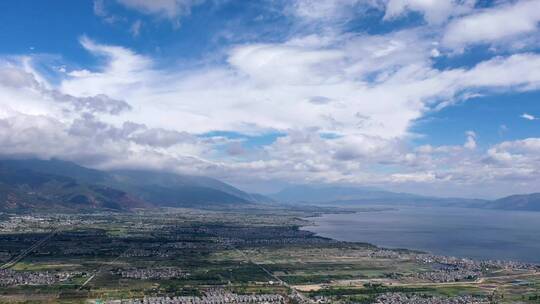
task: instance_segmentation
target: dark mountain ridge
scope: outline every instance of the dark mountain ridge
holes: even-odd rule
[[[216,179],[199,176],[180,175],[171,173],[139,170],[102,171],[83,167],[71,162],[56,160],[0,160],[0,209],[16,210],[56,208],[80,210],[104,209],[117,210],[126,210],[143,207],[216,207],[229,205],[248,204],[260,201],[259,197],[249,194]]]
[[[125,192],[103,185],[82,183],[76,179],[71,177],[52,173],[47,173],[42,170],[33,170],[26,166],[21,166],[21,162],[0,161],[0,210],[12,210],[16,211],[31,210],[52,210],[65,211],[74,210],[87,211],[101,209],[106,209],[118,211],[134,208],[147,207],[145,203]]]

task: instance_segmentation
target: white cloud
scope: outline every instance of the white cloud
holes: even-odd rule
[[[540,138],[527,138],[522,140],[506,141],[495,145],[487,150],[487,160],[491,166],[500,169],[493,172],[495,174],[513,176],[518,176],[522,179],[534,179],[539,177],[540,173],[540,158],[537,156],[540,155]]]
[[[369,1],[371,0],[364,1],[360,0],[296,0],[291,2],[291,7],[294,14],[306,21],[329,22],[342,21],[347,19],[356,12],[355,8],[359,5],[366,7],[381,6],[376,0]]]
[[[472,150],[476,149],[477,145],[476,140],[476,133],[472,131],[466,131],[467,139],[464,145],[465,148]]]
[[[107,8],[104,0],[94,0],[93,3],[93,11],[96,16],[100,17],[104,21],[107,23],[112,24],[125,19],[110,13]]]
[[[137,37],[140,35],[140,31],[143,23],[142,22],[141,20],[135,20],[137,21],[133,22],[130,28],[130,33],[131,33],[133,37]]]
[[[416,11],[422,13],[427,22],[431,24],[440,24],[447,20],[451,15],[460,14],[471,10],[475,1],[437,0],[390,0],[386,3],[386,7],[384,19],[388,20],[402,15],[409,11]]]
[[[190,14],[191,8],[204,2],[204,0],[154,0],[150,1],[144,0],[118,0],[116,1],[128,8],[133,9],[145,14],[153,15],[173,21],[175,25],[179,25],[179,18]]]
[[[536,118],[536,117],[532,115],[527,113],[524,113],[520,116],[523,118],[527,120],[536,120],[539,118]]]
[[[65,67],[59,83],[48,83],[44,76],[34,70],[28,58],[0,66],[0,153],[62,157],[101,167],[148,166],[222,177],[229,181],[278,180],[288,182],[316,182],[424,185],[435,187],[454,185],[480,190],[472,185],[486,185],[486,192],[513,176],[525,180],[538,180],[539,161],[535,155],[536,139],[501,143],[485,150],[479,146],[475,132],[467,132],[465,143],[451,146],[410,147],[411,126],[427,112],[439,110],[478,93],[488,95],[493,92],[538,89],[540,85],[540,55],[533,53],[508,54],[487,59],[471,67],[437,69],[433,64],[448,51],[438,42],[446,21],[451,20],[445,39],[459,22],[502,9],[498,7],[460,18],[464,14],[469,14],[470,3],[449,1],[301,1],[294,2],[296,16],[306,21],[325,24],[334,30],[309,33],[303,31],[280,42],[243,43],[222,49],[223,62],[206,61],[188,68],[175,66],[159,67],[157,60],[124,47],[101,44],[85,37],[80,39],[81,44],[89,53],[102,59],[100,67],[75,69]],[[410,11],[422,12],[429,25],[375,35],[364,33],[344,33],[332,26],[333,22],[342,22],[366,5],[386,8],[386,19],[396,18]],[[147,13],[174,20],[188,13],[193,1],[142,1],[118,0],[128,7]],[[284,135],[271,144],[252,149],[245,148],[241,140],[221,137],[199,137],[195,135],[212,131],[228,131],[254,135],[278,132]],[[447,45],[467,45],[473,41],[445,40]],[[137,35],[141,26],[134,23],[133,35]],[[526,4],[534,1],[515,3],[507,8]]]
[[[432,182],[437,180],[437,178],[433,172],[420,172],[416,173],[396,173],[391,175],[391,181],[399,183],[408,182],[423,183],[428,182]]]
[[[73,71],[70,78],[62,82],[61,91],[77,96],[85,96],[103,93],[117,99],[121,97],[129,101],[135,110],[126,114],[128,119],[159,127],[164,123],[177,129],[195,132],[206,132],[214,130],[229,130],[243,132],[255,132],[317,127],[320,131],[335,132],[341,134],[367,134],[389,138],[405,136],[411,121],[421,116],[424,110],[439,99],[450,99],[465,90],[495,87],[527,88],[537,86],[540,74],[530,66],[540,65],[540,58],[533,54],[524,54],[487,61],[469,70],[460,69],[440,71],[429,68],[430,44],[422,42],[415,32],[408,31],[382,36],[334,37],[330,39],[319,39],[320,43],[295,39],[282,44],[267,44],[243,45],[233,48],[229,54],[229,65],[181,72],[160,71],[153,69],[151,60],[123,48],[98,45],[86,39],[81,40],[89,51],[111,58],[101,71]],[[309,102],[318,96],[323,96],[333,102],[323,103]],[[375,75],[374,82],[370,82],[368,75]],[[212,89],[208,88],[207,83],[212,83]],[[284,111],[275,111],[276,106]],[[184,117],[179,122],[178,115]]]
[[[410,12],[418,12],[422,14],[427,23],[437,25],[443,23],[450,17],[462,15],[469,12],[474,8],[475,0],[371,0],[294,0],[290,7],[295,15],[304,21],[311,22],[317,22],[325,24],[342,23],[350,20],[363,14],[370,9],[374,8],[384,12],[383,20],[387,21],[401,17]]]
[[[94,14],[101,17],[105,17],[108,14],[105,8],[104,1],[105,0],[94,0],[93,4],[93,8]]]
[[[473,44],[486,43],[499,43],[504,40],[513,37],[526,34],[534,34],[538,32],[538,23],[540,20],[540,0],[521,0],[487,9],[455,20],[450,23],[447,28],[442,41],[446,46],[458,48]]]
[[[65,127],[83,138],[89,138],[92,129],[104,124],[108,140],[124,140],[133,165],[140,151],[164,157],[171,168],[186,170],[183,160],[172,166],[172,160],[197,159],[202,165],[189,169],[230,179],[278,179],[282,180],[361,183],[366,182],[408,182],[432,179],[434,183],[460,179],[472,183],[477,176],[464,166],[454,172],[440,172],[440,168],[467,160],[481,167],[481,162],[476,155],[476,134],[469,132],[464,146],[425,147],[415,152],[407,145],[410,125],[427,110],[444,101],[447,107],[463,93],[472,94],[477,88],[486,93],[491,89],[520,90],[536,88],[540,79],[540,55],[522,54],[488,60],[468,69],[449,69],[442,71],[430,67],[432,43],[413,29],[380,36],[306,36],[275,44],[244,44],[229,49],[227,64],[181,71],[156,69],[152,59],[122,47],[102,45],[85,38],[80,41],[89,52],[108,59],[105,64],[96,70],[71,71],[57,89],[61,93],[82,99],[104,93],[112,100],[126,100],[133,109],[116,115],[102,116],[96,125],[94,120],[64,120]],[[278,131],[287,134],[273,144],[248,153],[238,153],[238,144],[221,146],[224,153],[217,152],[220,144],[186,140],[194,133],[202,133],[221,130],[252,134]],[[121,137],[112,134],[126,134],[122,127],[127,121],[146,126]],[[385,174],[372,171],[371,166],[394,167],[405,171]],[[5,77],[11,84],[15,78],[26,87],[33,85],[22,77]],[[126,164],[114,156],[106,164]],[[336,137],[322,138],[319,133],[333,133]],[[61,113],[43,112],[54,117],[62,117]],[[234,152],[235,159],[222,154]],[[178,147],[175,141],[186,142]]]
[[[472,86],[481,87],[499,86],[500,87],[515,86],[516,89],[525,90],[530,90],[537,89],[540,84],[540,55],[533,53],[524,53],[503,57],[496,57],[478,64],[472,69],[462,75],[461,82]]]

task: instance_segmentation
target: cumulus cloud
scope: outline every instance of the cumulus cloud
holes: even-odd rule
[[[41,101],[41,105],[45,106],[52,103],[51,107],[57,107],[64,112],[73,112],[77,113],[82,112],[117,115],[123,112],[131,110],[131,106],[126,102],[122,100],[113,99],[104,94],[100,94],[92,96],[82,96],[78,97],[71,95],[62,93],[55,89],[49,89],[48,84],[38,81],[37,76],[30,71],[26,71],[21,67],[6,64],[0,67],[0,88],[4,88],[3,92],[6,96],[5,97],[4,105],[13,104],[16,109],[20,106],[15,97],[21,98],[21,95],[26,95],[26,98],[33,99],[33,103]]]
[[[40,85],[32,74],[25,71],[21,69],[10,66],[4,66],[0,71],[0,84],[7,87],[16,88],[23,88],[27,87],[30,88],[38,88]]]
[[[380,36],[312,36],[292,39],[283,43],[243,45],[231,48],[225,65],[179,72],[156,69],[151,59],[123,47],[103,45],[86,38],[81,39],[82,45],[91,53],[107,59],[97,70],[72,70],[57,88],[44,91],[38,81],[23,73],[6,72],[2,83],[19,93],[28,89],[28,94],[41,94],[41,98],[54,100],[57,105],[70,104],[74,117],[67,122],[62,110],[52,114],[49,109],[44,113],[60,119],[68,135],[84,139],[91,138],[95,148],[115,140],[126,143],[127,154],[135,154],[139,151],[151,151],[168,159],[198,158],[204,165],[201,172],[227,176],[227,168],[241,176],[257,175],[262,178],[362,182],[372,180],[405,180],[404,176],[375,175],[362,165],[423,167],[433,173],[437,167],[437,159],[457,159],[476,147],[476,134],[467,133],[467,141],[463,147],[434,147],[430,153],[415,152],[406,147],[410,124],[426,111],[444,101],[459,99],[460,94],[473,92],[477,89],[536,89],[540,80],[540,57],[532,53],[493,58],[468,69],[460,68],[441,71],[430,67],[431,44],[413,29]],[[216,130],[261,134],[271,130],[289,134],[257,152],[257,161],[249,160],[250,155],[237,144],[228,144],[227,153],[245,159],[239,162],[229,159],[220,159],[216,144],[197,140],[193,134],[209,132]],[[330,138],[320,137],[325,131],[336,135]],[[96,119],[98,113],[106,113],[113,116]],[[12,104],[15,110],[26,114],[25,109]],[[76,116],[83,111],[87,116]],[[38,114],[34,106],[32,115]]]
[[[48,158],[55,157],[74,161],[84,164],[102,168],[134,167],[160,169],[195,173],[200,174],[209,164],[198,157],[211,149],[211,141],[198,139],[188,134],[170,130],[152,129],[143,125],[126,123],[119,127],[114,126],[104,122],[89,114],[84,115],[71,121],[65,122],[50,116],[36,115],[29,115],[11,112],[9,116],[0,119],[0,155]]]
[[[538,32],[538,23],[540,20],[540,0],[522,0],[486,9],[480,12],[474,13],[452,21],[448,26],[445,32],[442,40],[445,45],[452,47],[461,47],[474,44],[485,43],[500,42],[512,37],[527,34],[533,34]]]
[[[132,109],[130,105],[126,101],[113,99],[103,94],[99,94],[94,96],[84,97],[76,97],[69,95],[60,93],[57,91],[52,91],[50,92],[44,92],[47,94],[54,100],[58,102],[68,103],[72,105],[73,109],[78,112],[84,111],[92,113],[104,113],[113,115],[117,115],[125,111],[128,111]]]
[[[469,18],[492,14],[501,9],[499,5],[475,15],[468,1],[294,1],[295,17],[331,26],[335,20],[347,20],[345,8],[354,11],[367,5],[385,10],[386,20],[400,17],[410,11],[421,12],[428,25],[378,34],[342,32],[339,28],[330,31],[310,32],[301,31],[280,41],[244,43],[229,46],[221,50],[224,61],[209,61],[182,68],[172,65],[164,67],[155,59],[122,46],[102,44],[84,36],[79,42],[90,54],[100,59],[98,66],[65,70],[58,83],[48,83],[46,77],[32,68],[31,60],[6,63],[0,67],[0,153],[65,158],[104,168],[145,166],[222,177],[238,184],[256,179],[295,182],[359,183],[445,185],[494,185],[514,175],[524,180],[538,178],[539,163],[535,139],[506,142],[486,148],[477,145],[477,135],[471,131],[465,133],[465,144],[415,147],[411,143],[411,126],[427,113],[450,106],[480,92],[485,95],[498,92],[537,90],[540,84],[540,55],[533,52],[507,53],[483,60],[472,66],[437,68],[434,62],[439,57],[446,56],[444,47],[471,44],[473,40],[445,40],[457,24]],[[200,1],[145,1],[117,0],[127,7],[172,20],[189,13],[189,8]],[[273,142],[252,148],[237,139],[208,135],[216,130],[251,135],[284,134]],[[526,1],[504,6],[511,8],[536,2]]]
[[[319,131],[341,134],[366,134],[388,138],[406,136],[411,121],[420,117],[426,109],[475,89],[505,88],[526,90],[536,88],[540,80],[540,57],[535,54],[522,54],[488,60],[470,69],[437,70],[430,67],[430,43],[422,43],[420,34],[413,30],[389,34],[384,36],[335,36],[330,39],[312,36],[276,44],[241,45],[231,49],[228,59],[228,65],[178,72],[154,69],[150,59],[120,47],[99,45],[87,39],[81,41],[90,52],[110,59],[99,71],[74,71],[61,83],[60,91],[77,96],[104,94],[114,99],[126,98],[137,111],[127,112],[125,118],[156,127],[166,125],[175,129],[199,133],[221,130],[244,132],[259,132],[317,127]],[[208,88],[207,83],[213,83],[212,89]],[[283,111],[272,111],[277,107]]]
[[[538,157],[540,150],[540,138],[527,138],[522,140],[506,141],[495,145],[487,151],[485,161],[489,164],[491,168],[495,168],[498,170],[494,170],[490,174],[498,177],[511,179],[514,178],[534,180],[538,179],[540,172],[540,158]]]

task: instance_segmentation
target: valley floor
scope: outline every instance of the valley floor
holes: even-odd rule
[[[341,242],[318,237],[299,228],[308,224],[303,218],[318,214],[310,210],[289,210],[276,207],[244,210],[212,211],[181,209],[142,210],[134,213],[50,214],[19,215],[0,214],[0,303],[286,303],[540,303],[540,268],[536,265],[514,262],[480,261],[433,255],[406,250],[389,250],[362,243]]]

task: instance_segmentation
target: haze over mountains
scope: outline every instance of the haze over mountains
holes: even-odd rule
[[[371,187],[318,186],[301,185],[287,188],[271,196],[275,200],[283,202],[310,204],[318,204],[340,206],[357,206],[361,204],[381,203],[388,204],[402,204],[422,206],[431,205],[451,207],[466,207],[490,209],[518,210],[531,211],[540,211],[540,193],[513,195],[495,200],[476,199],[453,197],[437,197],[387,191],[379,188]]]
[[[0,209],[18,210],[55,208],[81,210],[103,209],[122,210],[145,207],[207,207],[257,203],[271,201],[260,195],[251,195],[213,178],[159,172],[130,170],[114,171],[102,171],[82,167],[70,162],[55,160],[34,160],[6,160],[0,161]]]
[[[351,207],[369,203],[429,205],[540,211],[540,193],[524,195],[515,195],[492,201],[477,199],[428,197],[407,193],[398,193],[372,187],[310,186],[305,185],[290,187],[270,196],[248,193],[213,178],[143,170],[126,170],[104,171],[86,168],[73,163],[59,160],[0,160],[0,210],[61,210],[70,211],[113,210],[122,211],[138,208],[165,207],[224,208],[230,206],[246,206],[264,203],[320,204]]]
[[[499,199],[489,203],[485,204],[485,207],[493,208],[495,209],[516,210],[540,211],[540,193],[534,193],[530,194],[518,195],[513,195]]]
[[[391,201],[395,200],[402,201],[423,198],[422,196],[406,193],[399,193],[387,191],[373,187],[356,187],[334,186],[321,186],[299,185],[286,188],[279,192],[272,195],[273,198],[279,201],[302,203],[318,203],[339,202],[343,203],[349,201],[373,201],[386,200]]]

